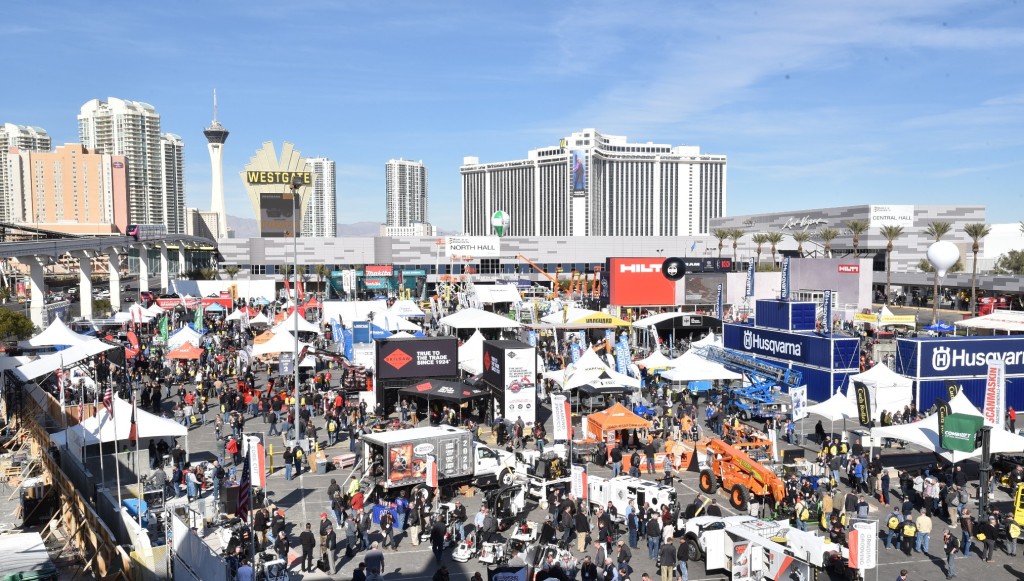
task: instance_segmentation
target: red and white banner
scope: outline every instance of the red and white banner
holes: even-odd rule
[[[583,499],[588,499],[588,485],[587,470],[585,465],[573,464],[571,468],[571,492],[576,498]]]
[[[849,535],[849,568],[863,571],[877,566],[876,528],[878,522],[858,522],[853,524],[853,529]]]
[[[839,274],[859,274],[860,270],[859,264],[839,264],[837,268]]]
[[[434,455],[427,455],[426,458],[427,462],[426,466],[425,483],[428,487],[435,488],[438,486],[438,473],[436,460]]]
[[[993,359],[988,361],[985,388],[984,404],[982,410],[986,424],[1003,429],[1006,414],[1005,395],[1005,365],[1002,361]]]
[[[242,443],[242,453],[243,457],[248,457],[250,470],[251,486],[265,489],[267,473],[266,466],[265,449],[262,436],[255,434],[245,434]]]
[[[571,420],[570,409],[570,403],[564,395],[551,394],[551,403],[553,423],[553,439],[556,441],[560,440],[565,441],[569,440],[570,436],[569,424]]]

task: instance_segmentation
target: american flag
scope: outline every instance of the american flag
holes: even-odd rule
[[[113,397],[112,389],[109,387],[104,391],[103,404],[106,409],[112,420],[114,418]]]
[[[244,520],[248,518],[251,490],[251,476],[249,452],[247,449],[244,459],[241,478],[239,483],[237,500],[236,515]]]

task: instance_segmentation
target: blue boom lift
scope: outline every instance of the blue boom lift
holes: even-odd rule
[[[764,418],[787,410],[785,404],[780,401],[773,389],[776,385],[787,389],[802,385],[802,374],[779,364],[758,359],[746,354],[714,346],[703,346],[694,352],[707,359],[721,364],[731,371],[741,374],[749,385],[731,390],[729,405],[735,408],[743,420],[754,418]]]

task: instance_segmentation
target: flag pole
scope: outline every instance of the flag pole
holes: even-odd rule
[[[118,513],[122,508],[122,501],[119,463],[118,456],[119,443],[116,426],[116,420],[113,413],[113,409],[116,404],[116,394],[111,397],[111,408],[108,413],[113,423],[113,428],[115,441],[115,453],[114,455],[118,505]]]
[[[99,440],[99,447],[100,451],[99,455],[101,467],[101,484],[106,488],[106,476],[105,471],[103,445],[102,438],[100,435]],[[94,414],[98,419],[99,399],[99,386],[96,386],[94,390]],[[85,386],[83,385],[83,391]]]

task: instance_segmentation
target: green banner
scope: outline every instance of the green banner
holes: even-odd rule
[[[941,437],[940,446],[944,449],[970,453],[976,451],[976,435],[983,425],[983,418],[979,416],[954,413],[946,415]]]

